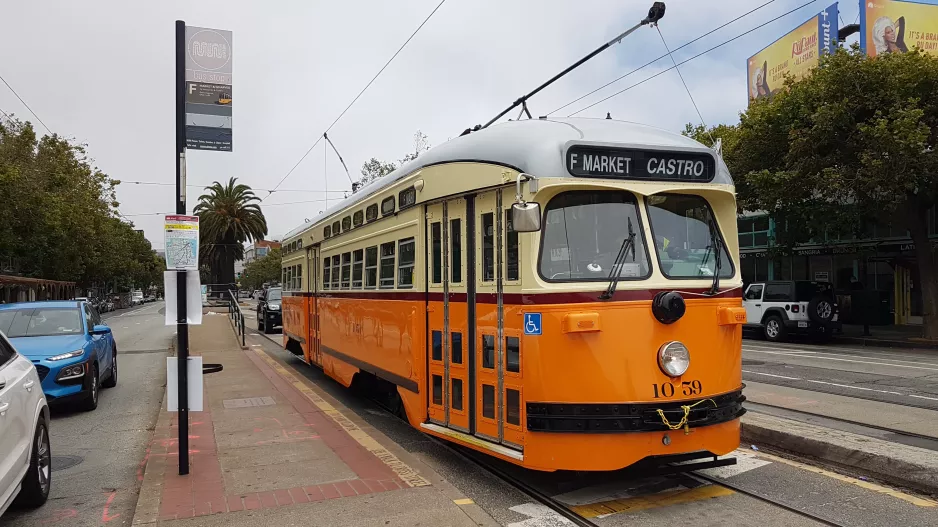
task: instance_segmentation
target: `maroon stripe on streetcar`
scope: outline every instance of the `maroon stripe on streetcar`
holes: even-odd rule
[[[284,292],[285,295],[298,296],[316,296],[320,298],[410,301],[420,301],[443,302],[444,294],[440,292],[398,291],[379,291],[357,291],[321,292],[315,295],[308,292]],[[503,304],[508,305],[539,305],[593,303],[600,302],[601,291],[573,292],[528,294],[507,293],[503,294]],[[604,302],[650,301],[660,292],[674,291],[674,289],[647,289],[643,290],[618,290],[611,299]],[[730,298],[740,298],[742,294],[741,288],[734,288],[705,298],[725,299]],[[497,304],[497,294],[494,293],[476,293],[477,304]],[[467,293],[449,293],[449,302],[467,303]],[[679,290],[697,294],[706,294],[709,290],[700,288]],[[688,299],[696,299],[695,295]]]

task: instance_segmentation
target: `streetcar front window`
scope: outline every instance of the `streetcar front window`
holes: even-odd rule
[[[662,273],[668,278],[685,279],[703,279],[712,278],[715,272],[717,259],[715,252],[716,244],[720,249],[720,278],[730,278],[734,274],[732,262],[708,202],[700,196],[669,194],[646,197],[648,215]],[[713,244],[712,232],[719,238],[719,243]]]
[[[635,197],[629,193],[613,192],[574,191],[561,194],[551,199],[546,208],[546,219],[543,233],[539,267],[541,276],[548,281],[607,281],[614,263],[630,232],[634,233],[633,250],[627,251],[620,273],[620,279],[640,279],[649,276],[649,265]]]

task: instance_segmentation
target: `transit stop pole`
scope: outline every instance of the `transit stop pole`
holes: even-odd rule
[[[187,315],[187,270],[177,271],[177,366],[178,388],[178,435],[179,475],[187,475],[189,471],[189,451],[188,367],[187,363],[189,351]],[[177,20],[175,24],[175,47],[176,66],[175,70],[176,124],[176,151],[174,157],[176,168],[176,214],[186,215],[185,155],[186,151],[185,124],[185,63],[186,57],[185,22]]]

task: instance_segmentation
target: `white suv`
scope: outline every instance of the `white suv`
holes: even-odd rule
[[[744,293],[743,302],[747,315],[747,327],[761,329],[768,341],[782,341],[788,333],[801,333],[825,338],[841,327],[838,321],[838,307],[832,286],[829,282],[807,281],[769,281],[750,284]]]
[[[16,352],[5,336],[0,332],[0,516],[16,499],[18,505],[31,508],[41,506],[48,498],[51,481],[51,454],[48,427],[50,420],[49,410],[37,371],[32,362]]]

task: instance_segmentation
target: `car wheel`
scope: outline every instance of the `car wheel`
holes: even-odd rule
[[[44,416],[40,417],[37,424],[31,451],[30,461],[28,470],[22,482],[21,492],[16,499],[16,504],[28,508],[36,508],[44,504],[48,498],[51,486],[51,451],[48,431]]]
[[[265,312],[263,315],[264,323],[264,327],[263,332],[266,334],[272,333],[271,324],[266,321],[267,316]]]
[[[98,405],[99,391],[100,381],[98,375],[97,365],[93,364],[91,366],[91,383],[89,391],[81,406],[84,411],[92,411],[96,409]]]
[[[767,340],[775,342],[783,340],[785,336],[785,328],[781,318],[776,315],[772,315],[766,319],[764,329],[765,336]]]
[[[110,370],[109,376],[106,380],[102,382],[102,386],[106,388],[114,388],[117,384],[118,374],[117,353],[116,349],[112,349],[112,364]]]
[[[808,310],[809,318],[816,323],[821,324],[828,323],[833,319],[834,313],[834,305],[833,300],[825,296],[819,296],[812,299],[808,305]]]
[[[266,332],[265,328],[264,327],[263,320],[260,314],[258,314],[257,317],[257,330],[260,331]]]

